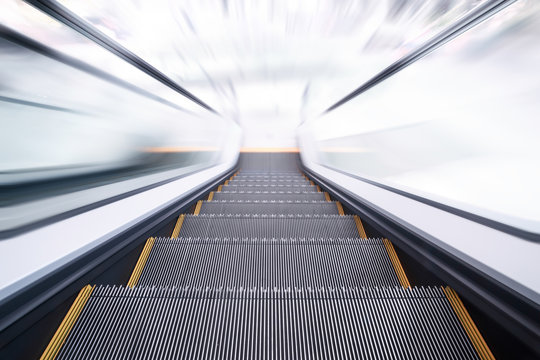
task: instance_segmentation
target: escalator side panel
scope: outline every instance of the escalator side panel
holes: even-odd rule
[[[335,203],[330,203],[325,201],[313,202],[296,202],[284,201],[274,202],[234,201],[204,201],[201,206],[197,205],[197,209],[195,214],[246,214],[273,215],[338,215],[338,208]]]
[[[352,216],[327,215],[323,216],[299,216],[293,217],[275,216],[231,215],[227,216],[213,215],[186,215],[179,237],[188,238],[214,238],[247,239],[261,238],[272,239],[284,239],[293,238],[297,239],[348,238],[358,238],[358,232]]]

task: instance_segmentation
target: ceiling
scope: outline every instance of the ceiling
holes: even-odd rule
[[[478,0],[425,0],[300,1],[170,0],[93,0],[60,0],[59,2],[92,24],[101,31],[154,66],[218,111],[223,116],[239,122],[243,126],[246,146],[292,146],[295,142],[295,129],[302,121],[319,116],[324,110],[388,65],[482,2]]]

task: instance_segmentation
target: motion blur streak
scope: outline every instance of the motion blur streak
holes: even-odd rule
[[[172,153],[195,152],[201,152],[208,151],[212,152],[217,151],[220,149],[216,147],[206,146],[208,147],[196,146],[189,147],[185,146],[186,147],[165,147],[145,148],[144,147],[143,152],[152,153]]]
[[[206,101],[223,115],[239,120],[243,128],[246,146],[295,146],[295,129],[303,119],[312,118],[380,70],[421,44],[443,28],[485,1],[471,0],[415,0],[411,1],[391,0],[339,1],[330,0],[308,1],[269,0],[265,1],[227,0],[201,1],[197,0],[109,1],[60,0],[59,2],[162,71],[193,93]]]
[[[221,148],[228,140],[227,134],[238,133],[237,126],[206,111],[68,27],[23,2],[4,0],[0,20],[4,27],[0,34],[1,62],[0,115],[3,123],[0,138],[0,184],[7,185],[86,173],[151,164],[157,160],[144,155],[139,149],[150,147],[192,147],[206,147]]]
[[[540,0],[0,0],[0,359],[43,358],[171,357],[200,358],[273,358],[327,357],[338,358],[540,358],[540,124]],[[69,311],[70,298],[87,284],[82,295]]]
[[[313,154],[320,163],[401,189],[533,232],[540,232],[540,189],[537,185],[540,180],[539,154],[540,145],[538,141],[540,104],[537,99],[540,95],[540,43],[537,38],[540,28],[540,4],[536,1],[518,1],[369,90],[325,115],[308,123],[303,129],[307,134]],[[343,147],[362,146],[362,151],[343,151]]]
[[[272,1],[202,1],[52,0],[148,63],[218,111],[219,116],[204,109],[76,31],[21,0],[3,0],[0,16],[1,77],[0,98],[0,185],[14,187],[48,181],[114,172],[115,176],[132,176],[182,168],[207,167],[238,151],[242,135],[245,149],[297,148],[297,130],[301,136],[303,155],[329,166],[378,181],[529,230],[540,231],[540,213],[535,205],[540,199],[538,161],[538,68],[540,49],[535,36],[540,29],[540,4],[531,0],[518,1],[328,114],[319,114],[385,68],[432,39],[435,35],[490,2],[471,0]],[[23,202],[9,193],[11,203]],[[107,176],[99,181],[113,181]]]

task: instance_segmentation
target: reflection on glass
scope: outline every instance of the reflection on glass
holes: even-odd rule
[[[237,151],[239,132],[237,124],[209,112],[62,24],[21,1],[5,0],[0,18],[0,125],[0,232],[23,228],[26,224],[163,183],[221,162]]]
[[[302,117],[316,116],[329,106],[388,65],[485,1],[481,0],[370,0],[356,1],[224,0],[201,1],[197,0],[151,0],[143,1],[121,0],[60,0],[59,2],[109,36],[147,61],[227,116],[239,119],[244,128],[248,146],[272,145],[294,146],[294,132]]]
[[[0,118],[3,126],[0,135],[0,185],[9,185],[58,177],[113,169],[138,167],[142,164],[161,170],[166,162],[169,167],[186,166],[185,155],[151,151],[147,149],[177,149],[176,153],[194,153],[193,149],[201,149],[200,160],[209,161],[208,153],[217,153],[224,144],[227,122],[208,112],[74,31],[23,2],[7,0],[0,16],[4,28],[0,34],[0,77],[2,81],[0,88]],[[191,163],[200,162],[190,154]]]
[[[540,43],[537,38],[540,28],[540,5],[534,1],[524,1],[516,3],[417,62],[328,114],[309,123],[309,129],[316,140],[319,162],[355,174],[370,178],[531,231],[540,232],[540,211],[537,205],[540,201],[539,133],[540,93]]]

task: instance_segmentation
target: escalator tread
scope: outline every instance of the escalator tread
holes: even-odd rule
[[[44,359],[98,359],[110,358],[223,359],[375,358],[380,359],[493,359],[492,355],[456,293],[448,287],[411,287],[392,243],[387,239],[368,238],[360,217],[345,214],[343,207],[298,171],[298,153],[243,153],[239,162],[242,169],[209,194],[207,201],[198,200],[193,214],[180,214],[170,237],[148,238],[127,286],[111,286],[85,287],[82,306],[78,301],[75,314],[67,315],[69,327],[60,327]]]
[[[239,288],[264,287],[293,288],[297,287],[314,288],[325,287],[400,286],[398,278],[381,239],[316,239],[308,240],[286,239],[261,239],[251,240],[163,238],[156,240],[137,286],[170,286],[195,288],[202,287],[235,287]]]
[[[256,201],[321,201],[326,200],[324,193],[318,192],[283,192],[285,191],[277,192],[238,192],[225,192],[215,192],[213,195],[213,200],[230,200],[245,201],[249,200]]]
[[[101,286],[96,288],[61,351],[57,359],[95,359],[112,358],[120,354],[128,355],[129,359],[168,358],[191,359],[222,358],[227,359],[246,358],[250,359],[273,358],[293,359],[304,358],[324,358],[477,359],[478,357],[442,289],[437,287],[404,289],[399,287],[339,289],[330,288],[308,289],[279,289],[275,288],[231,289],[216,288],[188,289],[149,286],[136,288]]]
[[[184,237],[229,238],[237,238],[241,239],[248,238],[353,238],[359,235],[353,216],[327,215],[276,215],[272,216],[266,215],[202,215],[186,215],[179,236]]]

